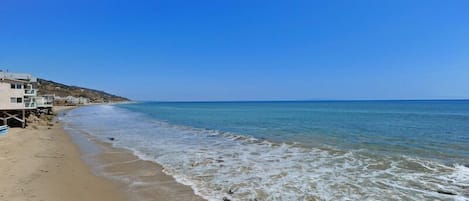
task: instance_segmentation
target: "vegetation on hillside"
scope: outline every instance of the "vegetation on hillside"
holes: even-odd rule
[[[37,85],[38,91],[38,95],[55,94],[55,96],[65,97],[69,96],[90,98],[90,102],[98,103],[105,102],[117,102],[130,101],[127,98],[107,93],[103,91],[74,86],[70,86],[52,81],[42,79],[38,79],[38,83]]]

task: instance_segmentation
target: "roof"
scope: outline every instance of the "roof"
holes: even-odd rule
[[[18,80],[29,82],[37,82],[37,78],[31,75],[32,74],[20,73],[2,72],[0,72],[0,79]]]
[[[8,78],[4,78],[0,77],[0,82],[15,83],[28,83],[27,81],[12,79]]]

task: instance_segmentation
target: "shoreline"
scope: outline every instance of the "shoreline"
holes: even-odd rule
[[[74,142],[80,149],[82,155],[82,159],[90,166],[94,174],[112,181],[124,187],[123,189],[129,200],[142,201],[181,201],[179,200],[201,201],[206,200],[195,194],[193,189],[189,186],[179,183],[170,175],[164,173],[164,168],[159,164],[155,162],[141,159],[130,150],[122,148],[113,147],[110,142],[102,141],[91,135],[82,131],[70,129],[68,133]]]
[[[170,175],[164,173],[164,168],[159,164],[153,161],[142,159],[136,155],[130,150],[122,148],[117,148],[112,145],[111,141],[106,141],[98,139],[82,130],[70,128],[65,122],[61,122],[62,127],[78,149],[82,160],[89,167],[92,174],[109,181],[121,187],[120,189],[126,196],[127,200],[134,201],[179,201],[181,200],[200,201],[206,200],[197,195],[191,187],[180,183]],[[86,106],[76,106],[57,113],[57,118],[65,114],[70,110],[80,107]]]

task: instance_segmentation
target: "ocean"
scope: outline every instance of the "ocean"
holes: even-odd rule
[[[68,131],[79,130],[104,141],[111,137],[115,138],[113,146],[130,150],[140,158],[162,164],[165,172],[181,183],[191,186],[197,194],[209,200],[221,200],[225,198],[233,200],[469,200],[469,101],[459,100],[443,101],[290,101],[268,102],[145,102],[126,104],[88,106],[72,110],[60,118]]]

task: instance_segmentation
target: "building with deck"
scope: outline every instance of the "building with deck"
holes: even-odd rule
[[[70,95],[66,97],[54,96],[54,100],[57,105],[67,105],[71,106],[80,105],[86,105],[90,103],[90,99],[85,97],[78,97],[70,96]]]
[[[49,114],[53,111],[52,110],[54,104],[54,100],[55,94],[44,94],[46,95],[38,96],[36,97],[36,101],[37,109],[39,113],[45,113]]]
[[[25,127],[25,119],[27,114],[34,112],[37,108],[36,101],[37,91],[35,87],[37,82],[37,78],[29,74],[16,73],[4,72],[0,72],[0,124],[4,125],[8,125],[16,123],[20,123],[22,127]]]

